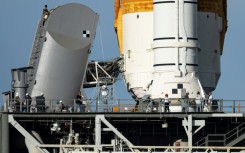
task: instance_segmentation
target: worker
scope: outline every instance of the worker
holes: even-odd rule
[[[184,112],[188,112],[189,108],[188,110],[189,100],[189,92],[186,92],[185,97],[184,95],[184,100],[182,106],[182,111]]]
[[[59,109],[60,107],[60,111],[61,113],[64,109],[65,111],[65,106],[61,100],[59,102],[60,104]]]
[[[60,107],[60,100],[58,98],[55,103],[55,107],[54,112],[61,112]]]
[[[168,99],[168,94],[165,94],[164,101],[165,110],[164,108],[165,112],[170,112],[169,106],[170,102],[169,97]]]
[[[212,111],[217,112],[218,110],[218,101],[213,99],[212,92],[209,92],[208,101],[209,112],[210,111]]]
[[[15,96],[14,101],[15,111],[19,112],[20,110],[20,98],[18,93],[16,93]]]
[[[80,90],[77,94],[77,99],[81,99],[82,97],[81,91]]]
[[[208,96],[208,100],[207,107],[210,113],[212,110],[212,103],[213,99],[212,92],[209,92]]]
[[[85,112],[86,106],[86,99],[85,101],[83,94],[82,96],[82,100],[81,98],[82,102],[81,112]]]
[[[30,95],[28,94],[30,93],[26,93],[25,97],[25,101],[24,105],[26,105],[23,107],[26,107],[26,110],[24,111],[29,112],[31,103],[32,103],[32,99]],[[22,111],[24,112],[23,109]]]
[[[159,112],[164,112],[164,105],[163,102],[164,104],[164,99],[165,95],[164,97],[164,92],[162,92],[160,97],[159,108]]]
[[[45,5],[43,9],[43,15],[45,15],[48,11],[47,5]]]
[[[202,111],[201,100],[201,96],[199,91],[198,90],[197,95],[195,99],[196,107],[196,112],[201,112]]]
[[[76,107],[75,112],[82,112],[84,110],[83,107],[83,95],[82,97],[80,90],[77,95],[76,103]]]
[[[47,19],[48,19],[49,13],[47,6],[48,5],[45,5],[43,11],[43,26],[44,26]]]

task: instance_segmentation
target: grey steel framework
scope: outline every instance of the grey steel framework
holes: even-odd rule
[[[200,152],[227,151],[238,152],[244,149],[244,135],[245,131],[243,130],[244,126],[245,114],[241,113],[154,113],[81,113],[77,114],[71,113],[59,113],[53,114],[47,113],[43,114],[35,113],[11,113],[3,112],[1,115],[1,153],[11,153],[17,151],[12,148],[19,149],[20,153],[24,151],[15,143],[17,143],[25,138],[35,146],[39,151],[44,153],[57,151],[62,152],[70,152],[74,153],[83,152],[98,152],[102,151],[109,152],[176,152],[180,149],[185,152]],[[70,143],[63,143],[60,140],[52,143],[40,143],[30,132],[30,127],[34,130],[38,131],[44,142],[48,142],[51,136],[54,139],[66,139],[59,136],[59,134],[64,134],[66,126],[69,126],[68,132],[73,131],[78,132],[82,138],[92,135],[94,141],[90,141],[90,143],[83,142],[74,144]],[[211,136],[209,135],[218,136],[222,133],[232,133],[239,136],[231,139],[227,143],[231,144],[233,141],[233,145],[228,145],[220,144],[218,140],[214,141],[205,138]],[[174,146],[174,138],[182,139],[186,138],[187,145],[181,146]],[[59,123],[62,133],[49,134],[53,132],[50,128],[55,123]],[[205,139],[205,145],[196,143]]]

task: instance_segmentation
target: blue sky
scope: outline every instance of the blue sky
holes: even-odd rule
[[[0,92],[8,91],[10,89],[11,75],[10,69],[27,66],[33,41],[35,34],[37,23],[41,15],[44,4],[48,4],[48,8],[54,8],[60,5],[72,2],[80,3],[88,6],[100,15],[100,20],[97,29],[97,35],[93,46],[91,59],[111,59],[119,56],[116,36],[114,30],[114,0],[72,0],[74,1],[66,0],[20,0],[1,0],[0,9],[0,32],[1,36],[0,43],[1,50],[0,63]],[[245,51],[244,47],[245,41],[244,34],[245,36],[245,0],[228,0],[228,31],[226,35],[224,50],[221,59],[221,70],[222,74],[217,87],[214,93],[214,98],[222,98],[228,100],[245,100],[245,68],[244,70],[245,62]],[[126,91],[122,82],[117,83],[116,94],[118,99],[126,96],[128,98]],[[0,98],[0,105],[2,102],[2,98]],[[99,26],[102,32],[98,31]],[[101,51],[103,47],[103,52]]]

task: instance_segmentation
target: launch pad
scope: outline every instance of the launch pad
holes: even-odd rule
[[[226,0],[219,0],[215,1],[205,0],[115,0],[115,20],[114,25],[119,44],[120,56],[112,61],[88,61],[96,31],[99,15],[89,8],[81,4],[70,3],[50,10],[45,6],[38,25],[29,62],[27,67],[12,69],[12,81],[10,91],[4,93],[4,111],[0,113],[0,132],[1,148],[0,153],[50,153],[119,152],[204,152],[240,152],[245,150],[245,118],[243,101],[232,101],[216,100],[210,95],[206,95],[216,88],[220,75],[220,62],[227,25]],[[122,75],[128,91],[132,95],[131,104],[126,104],[127,99],[115,99],[113,93],[113,86],[117,78]],[[92,101],[85,95],[84,88],[97,87],[96,98]],[[201,106],[198,111],[197,106]]]
[[[71,153],[86,152],[137,152],[181,152],[190,151],[194,152],[219,151],[225,151],[229,150],[233,152],[242,151],[244,144],[245,130],[244,113],[181,113],[92,113],[81,113],[77,114],[63,113],[3,113],[1,115],[1,134],[2,152],[14,153],[16,149],[20,153],[28,151],[24,143],[27,138],[30,144],[35,146],[42,152],[57,152],[61,150],[65,151],[69,150]],[[41,144],[39,137],[43,138]],[[39,136],[35,135],[34,130]],[[76,135],[80,138],[75,139]],[[240,147],[232,147],[235,145]]]

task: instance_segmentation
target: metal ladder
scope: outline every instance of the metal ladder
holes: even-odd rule
[[[245,139],[245,122],[244,122],[235,128],[229,131],[228,133],[224,134],[209,134],[205,137],[200,140],[193,145],[196,146],[229,146],[233,146],[237,143],[244,139]]]
[[[45,34],[46,34],[45,26],[44,21],[44,20],[43,16],[42,16],[37,27],[36,33],[33,44],[32,51],[30,56],[29,63],[28,65],[33,68],[29,71],[28,72],[28,82],[29,86],[28,90],[29,94],[31,92],[33,87],[35,83],[35,78],[39,62],[43,45],[46,40]]]

